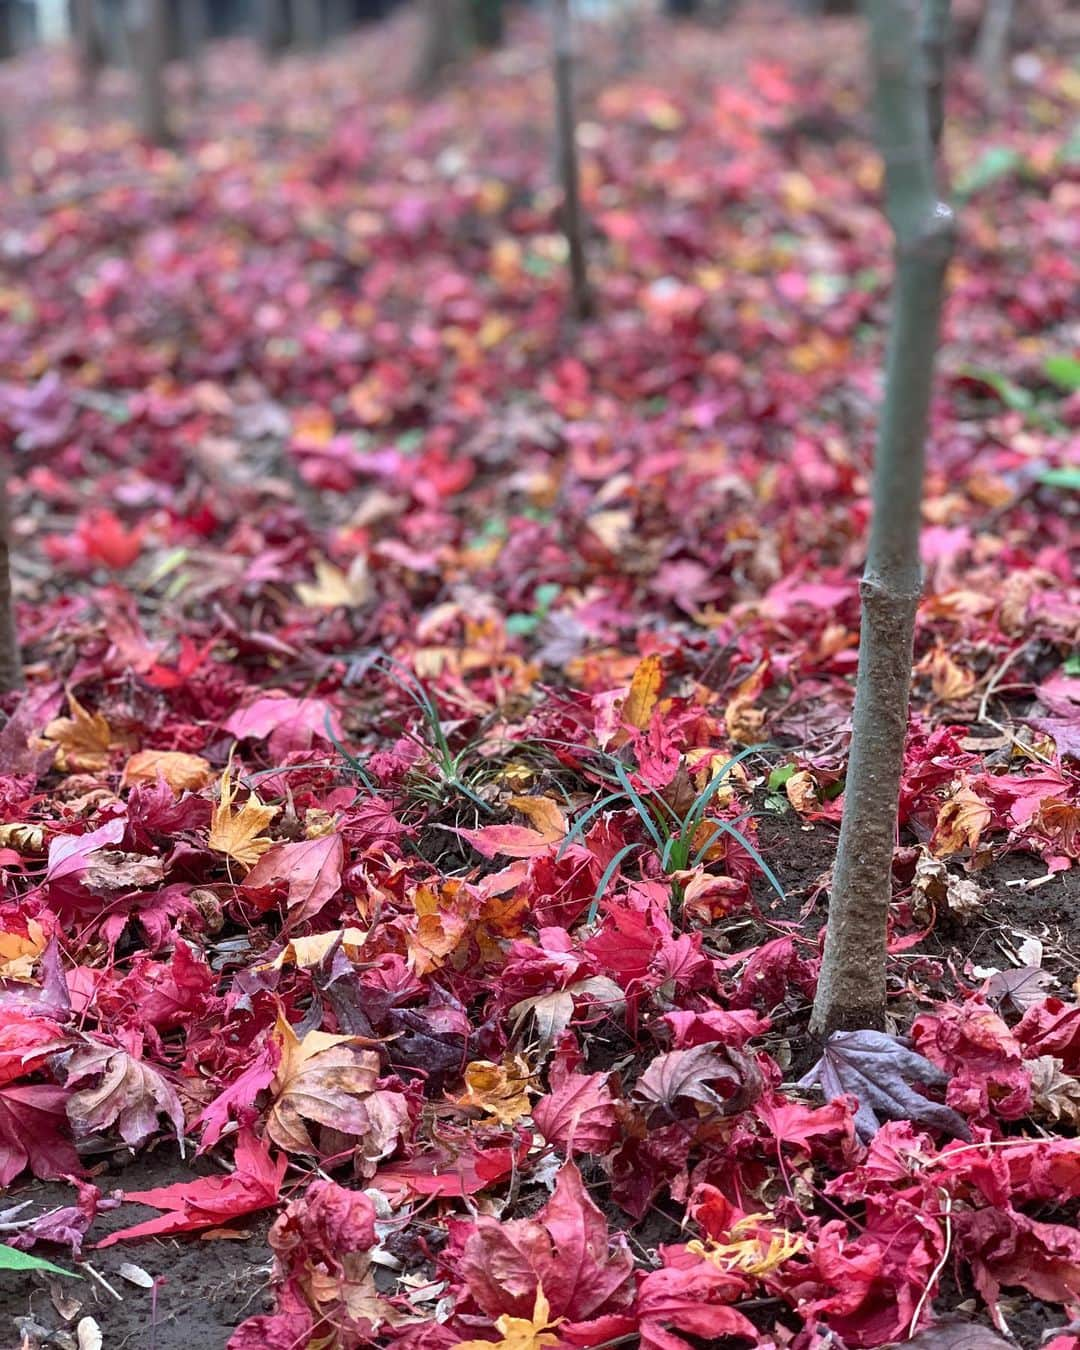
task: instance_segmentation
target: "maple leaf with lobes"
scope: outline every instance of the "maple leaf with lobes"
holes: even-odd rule
[[[864,1140],[872,1139],[880,1127],[879,1114],[893,1120],[903,1120],[941,1129],[968,1142],[971,1137],[967,1124],[957,1112],[924,1096],[911,1086],[918,1081],[932,1086],[945,1086],[950,1076],[913,1050],[901,1039],[871,1030],[833,1033],[826,1042],[821,1059],[799,1084],[802,1088],[819,1084],[830,1101],[848,1094],[859,1102],[855,1118],[856,1130]]]
[[[261,803],[253,792],[239,809],[232,808],[237,790],[231,780],[231,761],[221,777],[219,802],[214,807],[208,841],[209,847],[230,857],[247,869],[252,868],[259,859],[273,844],[273,840],[262,833],[278,812],[278,808]]]

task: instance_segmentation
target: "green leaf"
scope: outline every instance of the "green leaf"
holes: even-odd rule
[[[539,611],[547,611],[561,593],[562,587],[560,583],[548,582],[539,584],[535,589],[534,596],[535,605]]]
[[[1080,359],[1064,354],[1048,357],[1044,364],[1044,372],[1049,379],[1069,393],[1075,392],[1080,389]]]
[[[42,1258],[36,1257],[8,1245],[0,1243],[0,1270],[9,1270],[22,1272],[38,1270],[73,1278],[83,1278],[75,1272],[64,1269]]]
[[[988,386],[1008,408],[1014,411],[1025,412],[1030,411],[1035,403],[1034,395],[1028,390],[1016,384],[1005,376],[989,368],[978,366],[965,366],[961,372],[965,376]]]
[[[1073,651],[1065,661],[1064,669],[1065,675],[1074,676],[1080,675],[1080,651]]]
[[[1080,466],[1067,466],[1059,468],[1049,469],[1040,474],[1038,480],[1042,485],[1076,490],[1080,490]]]
[[[504,626],[508,634],[515,636],[527,636],[534,633],[540,621],[540,616],[536,614],[514,613],[507,616]]]
[[[767,781],[767,786],[770,792],[778,792],[792,776],[797,771],[794,763],[776,767],[770,774]]]
[[[967,173],[960,176],[956,184],[955,193],[962,198],[968,197],[991,186],[1012,174],[1020,167],[1022,160],[1020,153],[1013,148],[999,145],[989,147]]]

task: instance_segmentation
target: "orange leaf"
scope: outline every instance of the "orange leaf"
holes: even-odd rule
[[[101,713],[91,713],[80,704],[73,694],[68,692],[68,702],[72,716],[54,719],[44,729],[44,738],[57,746],[56,766],[64,772],[98,772],[108,768],[112,752],[123,747],[124,739],[115,735],[106,718]]]
[[[460,1105],[481,1108],[500,1124],[509,1125],[530,1112],[529,1094],[533,1075],[526,1060],[520,1055],[506,1058],[501,1065],[485,1060],[470,1061],[465,1071],[466,1092],[454,1100]]]
[[[971,788],[962,787],[947,801],[943,804],[939,812],[931,844],[932,851],[937,857],[947,856],[967,848],[975,848],[983,831],[992,819],[992,810]]]
[[[622,718],[625,723],[640,730],[647,729],[654,709],[658,701],[663,681],[662,659],[658,654],[652,654],[641,661],[634,674],[622,710]]]
[[[126,762],[122,777],[122,785],[127,786],[138,783],[155,783],[160,776],[176,794],[186,790],[196,792],[207,786],[213,776],[210,764],[200,756],[177,751],[145,750],[135,754]]]

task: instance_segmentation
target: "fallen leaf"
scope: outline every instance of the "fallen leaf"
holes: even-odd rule
[[[308,1124],[316,1124],[356,1138],[366,1158],[377,1159],[390,1155],[409,1119],[406,1098],[400,1093],[377,1089],[381,1063],[377,1053],[361,1046],[357,1037],[310,1031],[300,1040],[286,1020],[279,1015],[274,1034],[280,1048],[280,1059],[270,1086],[274,1099],[267,1118],[267,1135],[288,1152],[319,1156],[321,1152],[309,1133]]]
[[[175,751],[145,750],[137,753],[128,760],[124,768],[121,780],[123,787],[138,783],[154,783],[161,777],[176,794],[185,791],[198,792],[211,782],[213,774],[210,764],[201,756]]]
[[[661,656],[653,654],[644,658],[634,672],[627,695],[622,707],[622,719],[624,723],[639,730],[646,730],[658,701],[663,681],[663,669]]]
[[[830,1101],[849,1094],[859,1103],[854,1122],[862,1139],[872,1139],[880,1127],[879,1114],[890,1120],[910,1121],[921,1126],[940,1129],[955,1137],[970,1141],[971,1134],[964,1119],[949,1107],[934,1102],[914,1089],[913,1083],[944,1087],[950,1076],[897,1038],[875,1031],[834,1032],[826,1042],[820,1062],[800,1081],[801,1088],[819,1084]]]
[[[484,1060],[474,1060],[467,1065],[464,1075],[466,1090],[462,1095],[453,1099],[458,1105],[479,1108],[500,1124],[508,1125],[529,1114],[532,1073],[526,1060],[520,1054],[506,1059],[500,1064]]]
[[[288,1162],[283,1154],[274,1162],[266,1144],[255,1138],[250,1129],[241,1128],[235,1152],[235,1170],[229,1174],[197,1178],[150,1190],[124,1192],[124,1199],[165,1211],[154,1218],[109,1234],[96,1245],[105,1248],[121,1241],[217,1227],[229,1221],[276,1205]]]
[[[69,691],[68,702],[72,716],[53,719],[45,728],[43,734],[45,739],[54,743],[57,747],[56,764],[61,771],[94,773],[108,769],[113,753],[125,747],[126,739],[115,735],[107,719],[101,713],[90,713]]]
[[[287,887],[287,904],[289,923],[293,925],[312,919],[340,890],[345,853],[342,836],[337,833],[317,836],[313,839],[275,845],[264,852],[245,879],[244,888],[256,888],[283,882]]]
[[[220,797],[213,811],[208,842],[210,848],[233,859],[246,869],[252,868],[263,854],[273,846],[273,840],[263,834],[267,825],[278,813],[278,807],[263,805],[252,791],[241,807],[234,809],[233,804],[236,790],[231,781],[231,767],[227,767],[223,773],[220,784]]]
[[[495,1324],[501,1336],[499,1341],[473,1340],[458,1342],[451,1350],[541,1350],[559,1344],[561,1337],[552,1333],[551,1328],[557,1325],[559,1319],[552,1321],[548,1301],[543,1293],[542,1286],[538,1284],[532,1313],[530,1318],[520,1318],[505,1314],[498,1317]]]
[[[176,1091],[157,1069],[120,1048],[99,1043],[77,1047],[67,1059],[64,1066],[66,1086],[71,1087],[91,1077],[100,1077],[96,1085],[73,1091],[66,1101],[67,1115],[76,1136],[81,1137],[116,1126],[122,1138],[133,1149],[158,1132],[158,1116],[165,1115],[171,1123],[177,1140],[182,1146],[185,1128],[184,1111]]]

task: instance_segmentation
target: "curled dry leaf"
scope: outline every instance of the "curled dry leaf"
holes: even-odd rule
[[[280,1049],[280,1059],[270,1086],[274,1099],[267,1118],[267,1135],[288,1152],[320,1156],[320,1149],[309,1132],[309,1125],[318,1125],[356,1139],[363,1158],[376,1161],[392,1153],[410,1118],[403,1093],[376,1089],[380,1073],[379,1054],[362,1046],[358,1037],[310,1031],[301,1040],[280,1015],[274,1033]]]
[[[66,1100],[67,1115],[76,1136],[83,1136],[115,1126],[126,1143],[134,1149],[159,1130],[158,1119],[162,1114],[171,1121],[178,1143],[182,1144],[185,1126],[184,1113],[177,1093],[157,1069],[120,1048],[101,1044],[92,1044],[78,1047],[65,1062],[66,1084],[71,1087],[97,1076],[97,1085],[74,1090]]]
[[[469,1063],[464,1073],[466,1092],[454,1099],[458,1105],[479,1108],[500,1124],[511,1124],[530,1113],[530,1093],[536,1090],[532,1085],[532,1072],[526,1060],[520,1055],[515,1055],[498,1064],[484,1060],[476,1060]]]
[[[762,1091],[763,1081],[760,1071],[752,1058],[733,1048],[715,1043],[705,1043],[688,1049],[676,1050],[657,1056],[639,1079],[634,1092],[639,1099],[664,1107],[670,1113],[680,1100],[699,1103],[723,1114],[732,1114],[747,1108]]]

